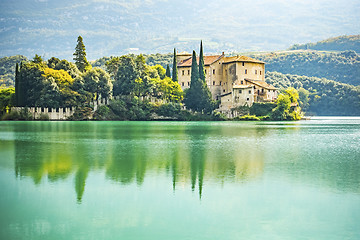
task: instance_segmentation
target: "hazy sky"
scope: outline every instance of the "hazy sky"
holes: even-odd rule
[[[131,49],[138,49],[142,52],[170,52],[173,47],[189,50],[198,45],[199,39],[203,39],[205,48],[210,52],[217,51],[277,50],[286,48],[295,43],[303,43],[322,40],[333,36],[359,34],[360,24],[360,0],[354,0],[244,0],[240,1],[220,0],[135,0],[131,1],[101,0],[82,0],[78,1],[70,0],[0,0],[0,56],[19,54],[30,55],[37,53],[45,55],[53,55],[70,58],[75,45],[77,36],[82,34],[88,50],[88,56],[92,59],[105,55],[117,55],[125,53]]]

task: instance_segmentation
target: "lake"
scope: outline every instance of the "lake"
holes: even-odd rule
[[[0,122],[0,225],[0,239],[201,239],[360,239],[360,118],[319,118],[307,121],[291,122]]]

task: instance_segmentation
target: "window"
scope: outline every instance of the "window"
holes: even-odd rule
[[[247,98],[247,101],[249,101],[249,98]]]
[[[242,90],[239,90],[239,94],[242,94]]]
[[[221,86],[222,84],[221,80],[219,85]]]
[[[188,75],[190,75],[190,70],[188,70]]]
[[[245,74],[247,74],[247,69],[245,69]]]
[[[205,74],[207,74],[207,70],[205,68]]]
[[[187,82],[187,85],[190,86],[190,82]]]
[[[260,71],[260,75],[262,75],[262,71]]]
[[[182,82],[182,86],[184,86],[184,82]]]
[[[215,69],[213,69],[213,74],[215,74]]]
[[[251,90],[249,90],[249,94],[251,94]]]
[[[222,91],[225,92],[225,89]]]
[[[262,89],[261,92],[264,93],[264,89]]]
[[[185,71],[183,70],[182,70],[182,74],[183,76]]]
[[[244,66],[244,62],[242,62],[242,66]]]
[[[257,70],[255,70],[255,74],[257,74]]]
[[[243,81],[241,81],[241,84],[243,84]]]
[[[215,85],[215,81],[213,81],[213,85]]]

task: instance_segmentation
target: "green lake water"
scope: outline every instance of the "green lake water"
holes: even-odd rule
[[[292,122],[0,122],[0,239],[195,239],[360,239],[360,118],[317,118],[308,121]]]

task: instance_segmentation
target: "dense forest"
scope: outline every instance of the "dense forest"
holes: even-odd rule
[[[304,50],[309,49],[323,51],[343,51],[352,50],[358,53],[360,53],[360,35],[351,35],[349,36],[342,36],[331,38],[321,41],[315,43],[299,44],[295,44],[288,49],[291,50],[297,50],[302,49]]]
[[[263,61],[266,62],[266,70],[271,72],[274,71],[289,74],[301,75],[331,79],[340,82],[355,85],[360,85],[360,56],[353,51],[335,52],[302,51],[287,51],[283,52],[275,52],[263,54],[253,54],[250,56]]]
[[[27,57],[20,55],[15,55],[17,56],[13,56],[0,58],[0,88],[6,88],[4,87],[14,86],[15,72],[15,67],[16,63],[20,63],[22,61],[27,61]]]
[[[266,72],[266,82],[267,82],[281,89],[292,87],[296,88],[299,92],[301,104],[304,110],[309,114],[313,114],[326,116],[327,115],[350,116],[360,116],[360,87],[356,87],[348,84],[341,83],[323,78],[312,77],[278,73],[279,72]]]
[[[173,53],[162,54],[158,53],[156,54],[142,54],[145,59],[147,65],[151,66],[160,65],[165,68],[168,65],[172,68]],[[103,57],[98,59],[94,61],[90,61],[90,63],[93,67],[97,67],[101,68],[105,70],[106,68],[106,62],[116,57],[112,56],[110,57]],[[128,56],[134,57],[137,55],[132,54],[128,54]]]

